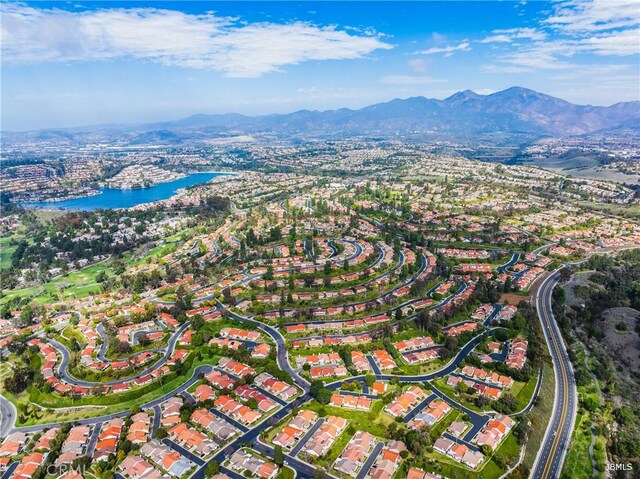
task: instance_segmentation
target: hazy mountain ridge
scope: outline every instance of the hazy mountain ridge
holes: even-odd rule
[[[280,138],[345,138],[351,136],[371,136],[420,140],[445,139],[456,141],[497,138],[508,139],[533,139],[545,136],[566,136],[605,132],[638,130],[640,123],[640,101],[622,102],[607,107],[573,104],[567,101],[524,88],[513,87],[506,90],[487,95],[480,95],[468,90],[457,93],[443,100],[416,97],[396,99],[355,110],[346,108],[324,111],[302,110],[287,114],[275,114],[259,116],[247,116],[239,114],[197,114],[180,120],[139,125],[103,125],[92,127],[41,130],[32,132],[3,132],[4,141],[10,143],[28,140],[37,141],[58,140],[62,143],[109,141],[128,144],[171,144],[192,143],[211,137],[244,134],[262,135]]]

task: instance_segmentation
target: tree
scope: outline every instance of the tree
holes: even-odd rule
[[[310,395],[317,401],[321,404],[329,404],[331,397],[331,391],[325,388],[322,381],[318,380],[314,380],[311,384],[310,391]]]
[[[151,339],[145,333],[138,338],[138,343],[142,346],[148,346],[150,343],[151,345]]]
[[[279,445],[275,445],[274,448],[274,462],[277,466],[282,467],[284,463],[284,454],[281,446]]]
[[[33,379],[34,373],[29,368],[23,367],[14,370],[14,374],[6,379],[4,382],[4,386],[6,390],[16,395],[20,394],[20,393],[26,389]]]
[[[315,469],[314,474],[314,479],[328,479],[329,476],[328,475],[325,470],[319,467]]]
[[[21,356],[26,350],[26,344],[23,340],[19,340],[14,338],[6,346],[9,351],[10,352],[17,355],[17,356]]]
[[[375,375],[371,373],[367,373],[369,374],[366,374],[364,379],[366,384],[368,387],[372,387],[376,379]]]
[[[331,272],[331,263],[328,259],[325,263],[324,268],[324,273],[325,275],[329,275]]]
[[[217,461],[213,460],[212,461],[208,463],[205,469],[205,475],[209,478],[210,478],[220,473],[220,465]]]

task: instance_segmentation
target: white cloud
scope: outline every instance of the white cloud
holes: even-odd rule
[[[456,45],[452,45],[443,47],[434,47],[416,52],[417,54],[428,55],[432,54],[445,53],[445,56],[449,56],[458,51],[466,51],[470,50],[470,44],[468,41],[464,41]]]
[[[423,59],[416,58],[408,61],[408,65],[413,71],[417,73],[424,74],[427,72],[427,62]]]
[[[277,71],[280,67],[315,60],[337,60],[361,58],[376,50],[394,48],[374,33],[350,34],[333,26],[318,26],[307,22],[277,23],[264,22],[247,24],[228,17],[219,17],[212,13],[192,15],[177,11],[151,8],[119,9],[103,9],[92,11],[74,12],[57,9],[39,9],[13,3],[1,5],[2,13],[1,35],[3,62],[24,63],[111,60],[126,58],[156,62],[166,65],[217,70],[229,77],[257,77],[269,72]]]
[[[547,36],[545,32],[532,28],[515,28],[511,29],[505,29],[493,30],[491,35],[481,40],[480,43],[510,43],[514,40],[522,39],[531,40],[543,40]]]
[[[636,27],[639,22],[639,6],[637,0],[570,0],[558,2],[555,6],[553,14],[541,22],[560,31],[567,33],[599,32],[614,29]]]
[[[444,82],[447,80],[432,78],[427,76],[415,75],[388,75],[380,79],[381,83],[389,84],[404,85],[420,85],[438,83]]]
[[[482,43],[506,43],[518,38],[526,40],[513,51],[503,53],[496,63],[485,66],[484,70],[489,72],[516,73],[538,70],[552,70],[575,69],[585,71],[584,63],[576,64],[570,60],[577,55],[588,55],[604,57],[622,57],[640,54],[640,9],[636,0],[563,0],[556,3],[550,15],[541,21],[538,29],[529,28],[494,31],[494,36],[485,38]]]

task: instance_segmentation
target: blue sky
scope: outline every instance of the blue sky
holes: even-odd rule
[[[556,1],[390,2],[103,2],[2,2],[2,130],[18,130],[106,123],[132,123],[181,118],[196,113],[238,112],[252,115],[308,109],[355,108],[398,97],[423,96],[441,98],[468,88],[485,95],[517,84],[578,103],[604,105],[639,99],[640,65],[640,14],[636,0],[560,0]]]

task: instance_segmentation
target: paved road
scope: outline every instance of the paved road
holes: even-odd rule
[[[210,408],[210,412],[216,416],[222,419],[243,433],[247,432],[249,430],[246,426],[220,411],[215,408]]]
[[[380,369],[375,361],[371,355],[367,355],[366,358],[374,373],[379,380],[382,374],[382,373]]]
[[[555,398],[551,421],[549,423],[530,476],[531,479],[554,479],[559,477],[567,450],[570,445],[572,431],[574,426],[577,409],[577,392],[574,374],[562,337],[552,312],[551,301],[553,290],[559,281],[559,274],[558,270],[544,280],[540,287],[536,298],[538,314],[540,318],[547,343],[552,357],[555,377]]]
[[[433,400],[436,398],[436,394],[430,394],[410,411],[404,416],[403,421],[404,423],[408,423],[410,421],[421,411]]]
[[[382,301],[387,297],[393,294],[395,291],[411,284],[423,273],[426,268],[427,264],[426,258],[420,253],[421,261],[421,268],[413,275],[402,283],[372,299],[341,304],[340,307],[352,307],[377,301]],[[381,278],[389,274],[394,270],[404,264],[404,254],[400,252],[400,259],[398,265],[391,270],[385,272],[375,278],[364,283],[361,285],[366,285],[377,279]],[[313,307],[317,307],[310,304],[305,306],[304,308],[288,308],[284,310],[286,312],[305,311]],[[336,322],[343,322],[345,319],[330,321],[322,320],[307,322],[305,324]],[[392,309],[393,310],[405,305],[420,300],[418,299],[407,302]],[[293,324],[297,324],[301,321],[284,323],[285,326]],[[268,310],[265,312],[279,312],[279,309],[274,309],[272,310]],[[384,256],[382,252],[380,254],[380,260]]]
[[[250,324],[268,334],[274,340],[276,344],[277,362],[280,369],[288,373],[293,380],[294,384],[306,392],[310,391],[310,386],[309,382],[297,373],[293,368],[289,362],[285,339],[281,333],[275,328],[269,325],[241,315],[229,311],[229,317],[245,323]],[[218,302],[218,306],[222,308],[222,304]]]
[[[484,331],[473,338],[461,348],[461,350],[444,366],[438,370],[426,374],[407,376],[383,374],[384,373],[377,374],[378,378],[385,381],[389,381],[395,377],[401,382],[427,382],[447,375],[455,371],[462,360],[481,342],[497,328],[493,328]],[[363,380],[365,376],[363,375],[334,381],[325,385],[329,389],[339,389],[344,382],[349,382]]]
[[[9,479],[14,471],[20,463],[19,461],[14,461],[9,465],[7,469],[1,477],[3,479]]]
[[[151,438],[155,438],[157,430],[158,430],[161,424],[161,416],[162,414],[161,409],[159,405],[157,405],[153,407],[154,414],[151,431]]]
[[[522,253],[517,252],[512,255],[512,256],[509,261],[501,265],[496,268],[497,272],[502,273],[506,273],[508,272],[508,268],[514,265],[519,261],[521,254]]]
[[[320,418],[311,428],[298,442],[291,451],[290,454],[291,456],[295,456],[299,453],[302,448],[306,443],[319,428],[324,424],[325,420]]]
[[[368,473],[384,445],[382,442],[378,442],[358,473],[355,479],[363,479]]]
[[[173,390],[162,396],[152,401],[141,405],[139,409],[149,409],[154,407],[181,393],[189,388],[200,379],[200,374],[209,374],[214,369],[209,365],[199,365],[194,371],[191,377],[185,382]],[[125,417],[130,414],[130,409],[117,413],[86,419],[75,421],[80,425],[92,425],[97,423],[104,422],[117,417]],[[46,428],[60,427],[60,423],[49,423],[30,426],[25,426],[12,429],[12,431],[31,432],[39,432]]]
[[[212,461],[222,462],[245,444],[255,442],[259,436],[260,432],[270,427],[288,415],[294,407],[298,407],[310,399],[310,395],[306,394],[297,398],[286,406],[277,411],[266,420],[264,420],[256,425],[251,429],[233,440],[221,449],[191,476],[191,479],[205,479],[205,470],[207,465]],[[307,464],[303,468],[304,462],[297,461],[300,465],[301,469],[297,469],[297,465],[292,467],[299,472],[307,471],[302,477],[309,478],[313,477],[314,468]],[[260,452],[266,452],[273,458],[273,448],[262,444],[262,450],[256,447],[254,448]],[[285,455],[290,462],[295,458]],[[262,443],[255,443],[257,445]]]
[[[167,346],[165,353],[160,358],[147,368],[134,376],[127,378],[122,378],[117,380],[102,382],[95,382],[80,380],[70,375],[68,369],[68,365],[70,358],[70,353],[66,346],[52,339],[47,340],[61,355],[62,359],[57,366],[57,375],[67,383],[73,385],[78,385],[91,387],[97,385],[110,385],[121,384],[146,375],[165,364],[174,351],[175,346],[179,338],[185,329],[189,327],[190,323],[186,322],[177,329],[169,340]]]
[[[93,455],[103,424],[101,422],[94,425],[93,429],[87,449],[86,455],[91,458]]]
[[[162,441],[164,444],[170,447],[197,465],[202,466],[205,462],[200,457],[184,448],[180,446],[168,438],[164,438]]]
[[[16,419],[17,411],[14,405],[7,399],[4,396],[0,395],[0,437],[6,437],[12,429]]]

